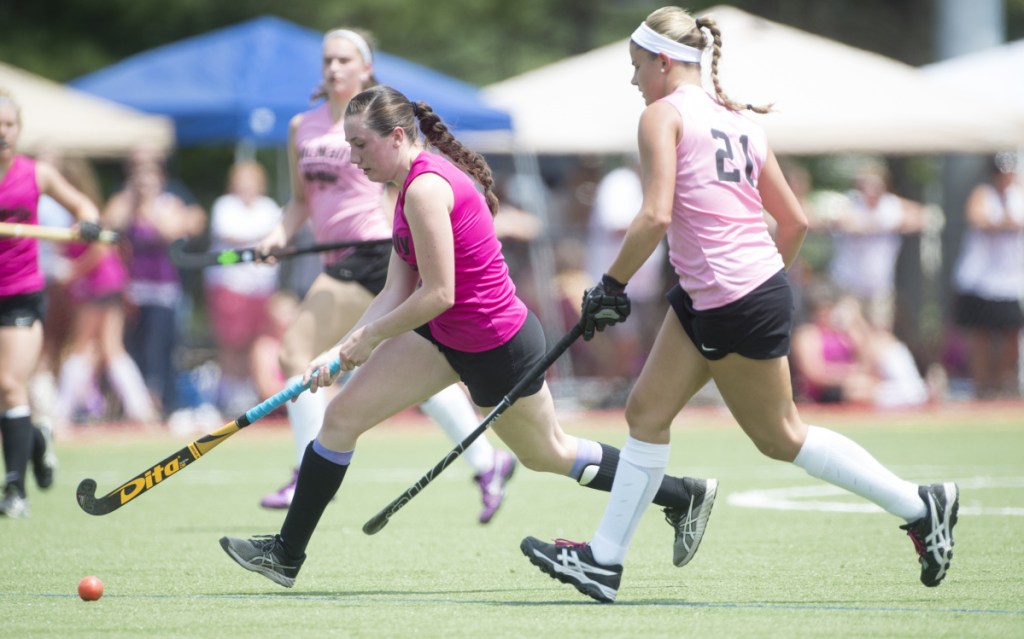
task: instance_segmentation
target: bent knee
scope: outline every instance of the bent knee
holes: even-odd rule
[[[656,441],[665,433],[670,430],[672,421],[675,416],[659,411],[657,406],[650,407],[644,406],[640,403],[629,400],[627,404],[624,414],[632,437],[646,441]]]
[[[780,461],[791,462],[795,459],[803,443],[803,437],[798,437],[792,433],[786,432],[764,437],[752,437],[753,442],[759,451],[764,455],[772,459]]]
[[[516,456],[520,464],[527,469],[537,472],[556,472],[552,457],[550,455],[538,454],[534,452],[524,454],[517,454]]]

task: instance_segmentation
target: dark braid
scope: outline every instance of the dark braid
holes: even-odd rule
[[[447,127],[429,105],[423,102],[412,103],[405,95],[393,88],[385,85],[378,85],[360,93],[351,100],[346,109],[346,117],[366,112],[366,125],[381,135],[385,135],[397,128],[402,128],[407,138],[414,141],[418,139],[416,125],[418,120],[420,129],[429,144],[437,149],[456,165],[477,181],[483,188],[483,194],[492,216],[498,212],[499,200],[493,191],[494,181],[490,167],[481,155],[467,148],[453,136]]]
[[[478,153],[466,147],[452,135],[449,129],[426,102],[415,102],[413,106],[413,113],[419,121],[419,126],[428,143],[440,151],[456,165],[474,178],[483,188],[483,193],[492,216],[497,214],[499,203],[497,196],[493,191],[494,181],[492,171],[484,158]]]

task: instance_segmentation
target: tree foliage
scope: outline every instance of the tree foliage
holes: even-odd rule
[[[413,2],[409,0],[351,0],[324,2],[320,0],[234,0],[227,2],[184,0],[156,3],[133,0],[47,0],[43,2],[0,2],[0,22],[8,26],[0,43],[0,59],[58,81],[66,81],[154,47],[269,13],[323,32],[339,26],[359,26],[373,31],[382,49],[476,84],[485,85],[625,37],[647,13],[665,3],[661,0],[450,0],[443,2]],[[746,11],[917,65],[933,61],[932,28],[935,0],[738,0],[732,4]],[[1024,37],[1024,0],[1005,0],[1008,40]],[[702,10],[719,3],[700,0],[684,4],[690,10]]]

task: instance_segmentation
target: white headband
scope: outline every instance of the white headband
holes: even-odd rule
[[[643,49],[656,54],[663,53],[672,59],[684,62],[700,64],[702,55],[702,50],[680,43],[661,34],[652,29],[645,23],[641,23],[631,36],[631,40]]]
[[[324,37],[324,42],[335,37],[344,37],[354,44],[359,51],[366,64],[372,64],[373,61],[370,47],[365,39],[355,31],[344,29],[336,29],[326,33]]]

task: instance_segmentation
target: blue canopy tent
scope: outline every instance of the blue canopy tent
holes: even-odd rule
[[[222,143],[243,143],[255,146],[278,146],[286,144],[290,117],[311,107],[310,95],[319,83],[322,34],[273,16],[266,16],[143,52],[114,65],[71,81],[70,86],[149,113],[166,115],[174,119],[178,146],[195,146]],[[374,65],[377,79],[402,91],[411,99],[427,101],[456,133],[512,130],[509,113],[485,104],[476,87],[433,70],[386,53],[376,51]]]

